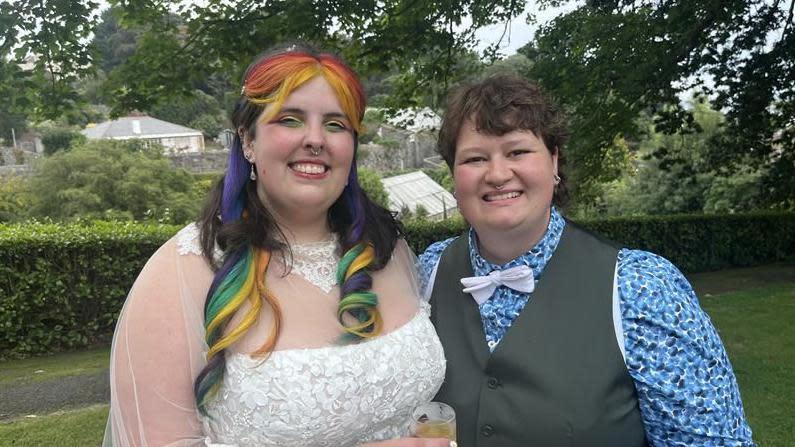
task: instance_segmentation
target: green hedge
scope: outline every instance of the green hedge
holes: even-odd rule
[[[758,213],[723,215],[683,215],[629,218],[614,218],[606,220],[593,220],[578,222],[584,227],[624,247],[647,250],[667,258],[685,272],[711,271],[733,267],[746,267],[783,260],[795,256],[795,213],[783,213],[762,212]]]
[[[757,213],[726,215],[686,215],[654,216],[583,220],[576,223],[621,247],[646,250],[664,256],[685,272],[711,271],[731,267],[752,266],[784,259],[795,256],[795,213],[766,213]],[[433,241],[460,234],[468,227],[461,220],[451,219],[444,222],[413,222],[407,225],[407,236],[414,251],[420,253]]]
[[[125,297],[136,276],[146,261],[158,247],[177,231],[179,227],[112,222],[99,222],[91,224],[44,224],[0,225],[0,358],[21,357],[42,353],[74,349],[108,342]]]
[[[80,348],[109,341],[116,318],[129,288],[149,256],[180,227],[174,226],[96,222],[89,224],[34,224],[0,225],[0,358],[24,357],[35,354]],[[723,216],[688,215],[581,221],[581,225],[623,246],[648,250],[663,255],[687,272],[704,271],[736,266],[750,266],[784,259],[795,255],[795,213],[763,213]],[[431,242],[462,233],[467,226],[459,218],[443,222],[410,222],[406,224],[407,237],[414,251],[420,254]]]

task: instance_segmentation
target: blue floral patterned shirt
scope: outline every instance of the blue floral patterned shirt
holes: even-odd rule
[[[616,337],[629,373],[635,384],[647,439],[651,446],[755,446],[744,413],[736,380],[726,352],[712,323],[700,306],[692,287],[679,270],[666,259],[646,251],[623,249],[618,254],[614,298]],[[556,249],[566,224],[559,212],[553,208],[547,231],[541,241],[527,253],[503,265],[492,264],[478,253],[475,230],[469,230],[470,257],[474,274],[478,276],[486,275],[493,271],[524,265],[531,267],[536,283],[543,275],[544,268]],[[479,306],[488,346],[492,352],[532,296],[500,285],[489,299]],[[440,256],[455,238],[432,244],[419,258],[421,284],[426,295],[430,294]]]

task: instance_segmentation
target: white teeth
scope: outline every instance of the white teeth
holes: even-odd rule
[[[486,198],[487,201],[491,201],[504,200],[517,197],[521,194],[518,192],[507,192],[502,194],[494,195],[487,195]]]
[[[290,165],[292,169],[298,172],[309,174],[320,174],[325,172],[325,167],[321,165],[310,163],[298,163]]]

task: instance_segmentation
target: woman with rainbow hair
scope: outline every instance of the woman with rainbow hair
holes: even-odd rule
[[[416,406],[430,400],[439,389],[446,369],[443,351],[429,319],[429,306],[419,298],[413,257],[392,214],[369,200],[357,182],[356,149],[365,108],[363,88],[354,72],[336,57],[294,45],[259,58],[250,65],[244,76],[241,95],[230,120],[238,132],[230,149],[227,171],[212,192],[198,221],[184,228],[153,255],[133,285],[117,325],[111,359],[111,405],[104,446],[351,446],[369,442],[379,445],[447,446],[449,441],[399,438],[407,434],[409,415]]]

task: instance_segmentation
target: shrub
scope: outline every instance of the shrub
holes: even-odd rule
[[[73,145],[80,144],[86,141],[86,137],[79,132],[64,128],[47,128],[42,131],[42,143],[44,147],[44,153],[47,155],[52,155],[58,152],[70,149]]]
[[[138,272],[156,249],[178,230],[179,226],[115,222],[78,222],[60,225],[37,223],[0,225],[0,318],[0,358],[23,357],[35,354],[80,348],[109,341],[121,306]],[[738,266],[751,266],[785,259],[795,254],[795,212],[722,215],[686,215],[580,221],[582,226],[624,247],[644,249],[665,256],[685,271],[694,272]],[[459,216],[445,221],[410,220],[405,224],[409,244],[417,255],[433,242],[461,234],[468,226]]]
[[[685,272],[709,271],[732,267],[752,266],[784,259],[795,255],[795,213],[757,212],[744,214],[712,215],[700,214],[612,218],[600,220],[582,220],[581,225],[602,236],[624,247],[648,250],[667,258]]]
[[[62,225],[39,223],[0,225],[0,305],[0,358],[23,357],[35,354],[80,348],[109,341],[123,302],[136,276],[146,261],[158,247],[177,231],[178,227],[115,222],[97,222]]]
[[[613,242],[619,247],[646,250],[667,258],[685,272],[711,271],[725,268],[751,266],[786,259],[795,255],[795,212],[757,212],[748,214],[707,215],[701,214],[612,218],[604,219],[578,220],[578,224],[603,238]],[[419,255],[431,242],[462,233],[467,227],[459,217],[440,222],[411,221],[407,226],[408,239],[415,252]]]
[[[21,220],[25,217],[33,199],[31,196],[26,178],[21,176],[14,175],[10,175],[5,177],[0,177],[0,222],[12,222]]]
[[[155,145],[148,147],[140,141],[95,140],[76,146],[71,150],[55,154],[40,161],[30,182],[30,190],[35,199],[30,211],[33,217],[66,220],[82,217],[102,218],[108,213],[119,216],[126,215],[138,220],[146,219],[169,223],[182,223],[192,220],[198,213],[201,200],[194,189],[192,176],[183,169],[174,169],[169,160],[162,155],[162,148]]]

